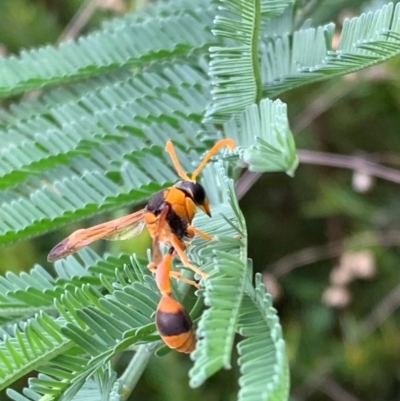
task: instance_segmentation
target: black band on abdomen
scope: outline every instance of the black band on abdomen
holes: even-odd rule
[[[175,313],[165,312],[158,310],[156,314],[156,324],[159,332],[161,336],[173,336],[182,334],[190,331],[192,326],[192,322],[189,316],[185,310],[181,309]]]

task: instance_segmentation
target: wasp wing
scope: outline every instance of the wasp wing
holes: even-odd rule
[[[170,210],[168,205],[166,205],[161,212],[157,218],[155,222],[156,228],[155,232],[157,233],[153,239],[152,243],[152,247],[151,251],[152,259],[151,265],[155,268],[162,262],[163,256],[160,250],[160,234],[165,234],[161,231],[163,231],[163,225],[167,224],[166,217]]]
[[[120,240],[127,239],[139,234],[142,230],[145,224],[143,218],[145,213],[145,209],[142,210],[86,229],[81,229],[74,232],[55,246],[48,255],[47,259],[49,262],[53,262],[76,252],[80,249],[100,239],[113,240]]]

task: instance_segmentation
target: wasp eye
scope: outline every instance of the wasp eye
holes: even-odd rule
[[[206,194],[204,189],[200,184],[196,183],[192,183],[193,185],[192,190],[193,196],[195,203],[200,205],[204,204],[206,198]]]
[[[185,192],[188,196],[190,196],[197,205],[203,205],[206,199],[206,194],[204,188],[199,184],[194,182],[188,181],[182,181],[178,183],[175,186]]]

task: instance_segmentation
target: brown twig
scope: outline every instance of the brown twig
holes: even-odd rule
[[[356,236],[337,241],[333,241],[323,245],[319,246],[308,247],[288,255],[269,265],[266,269],[269,273],[273,274],[275,277],[279,277],[299,267],[313,263],[318,261],[335,257],[340,255],[343,251],[343,244],[352,244],[350,249],[354,251],[368,247],[379,245],[388,246],[400,246],[400,231],[394,230],[389,231],[385,232],[370,233],[370,232],[361,233]]]
[[[319,387],[319,389],[335,401],[359,401],[361,400],[349,392],[336,381],[330,377],[326,377],[322,382]]]
[[[335,241],[319,246],[314,246],[301,249],[301,250],[285,256],[273,263],[265,269],[275,277],[278,278],[299,267],[311,264],[321,260],[333,258],[334,257],[340,255],[343,249],[343,241]]]
[[[362,332],[362,338],[370,334],[378,327],[392,314],[399,308],[400,304],[400,285],[398,285],[381,300],[373,309],[367,317],[361,322]]]
[[[57,40],[58,44],[62,42],[76,37],[86,24],[100,4],[104,0],[86,0],[78,10],[63,31]],[[43,90],[33,90],[35,91],[28,92],[23,95],[22,100],[33,100],[38,98],[41,94]]]
[[[57,43],[63,42],[76,37],[81,31],[95,12],[102,2],[102,0],[86,0],[77,11],[73,17],[69,22],[59,37]]]
[[[239,200],[248,192],[255,183],[261,176],[261,173],[257,172],[252,172],[248,170],[245,170],[241,177],[240,177],[236,183],[235,188],[236,193]]]
[[[361,156],[350,156],[335,154],[324,152],[301,149],[297,151],[300,163],[318,165],[329,166],[347,169],[363,172],[369,175],[377,177],[393,183],[400,184],[400,170],[395,169],[383,166],[377,163],[372,162]],[[241,199],[261,176],[262,173],[246,171],[239,179],[236,185],[236,189],[238,198]]]
[[[293,119],[292,130],[293,134],[297,134],[308,126],[316,119],[334,105],[338,101],[346,96],[359,84],[359,80],[352,80],[344,85],[326,86],[328,92],[325,92],[309,103],[306,109]]]
[[[307,19],[312,15],[315,10],[319,7],[323,0],[311,0],[303,7],[297,12],[295,18],[294,25],[296,29],[300,29],[300,28]]]
[[[304,150],[298,150],[298,154],[300,163],[319,165],[329,166],[354,170],[363,172],[369,175],[399,184],[400,184],[400,171],[396,169],[386,167],[376,163],[367,160],[366,158],[358,156],[349,156],[329,153],[316,151]]]
[[[318,363],[312,373],[308,374],[303,382],[299,385],[291,389],[290,399],[294,401],[303,401],[307,400],[316,389],[320,386],[332,369],[332,362],[323,361]]]

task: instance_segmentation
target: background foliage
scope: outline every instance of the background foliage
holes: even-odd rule
[[[399,99],[398,58],[356,74],[301,87],[279,97],[286,102],[301,162],[294,180],[279,172],[261,176],[250,189],[249,184],[258,176],[247,174],[238,184],[242,210],[246,218],[249,235],[249,255],[275,298],[288,349],[291,374],[291,398],[296,401],[355,400],[397,400],[399,392],[399,305],[400,297],[398,268],[400,259],[399,200],[398,196],[400,149],[398,134]],[[5,52],[57,41],[62,31],[81,6],[79,1],[62,2],[17,0],[1,0],[0,41]],[[180,354],[172,353],[163,359],[152,359],[133,395],[134,399],[171,400],[189,399],[231,400],[236,398],[236,368],[218,373],[198,390],[188,388],[187,371],[191,362]],[[79,226],[75,223],[58,233],[20,242],[1,251],[1,269],[17,272],[31,268],[38,261],[43,264],[48,251],[55,242]],[[338,35],[344,19],[387,3],[383,1],[342,1],[299,1],[307,16],[299,14],[297,23],[300,27],[306,17],[312,17],[312,26],[336,22]],[[96,9],[83,28],[83,32],[97,28],[102,20],[120,10],[121,3],[111,3],[111,9]],[[113,251],[132,250],[131,244],[113,244]],[[366,160],[373,163],[368,175],[359,171]],[[135,9],[136,4],[122,3],[123,7]],[[342,154],[350,157],[338,159],[331,154]],[[128,362],[123,358],[119,361],[121,368]]]

